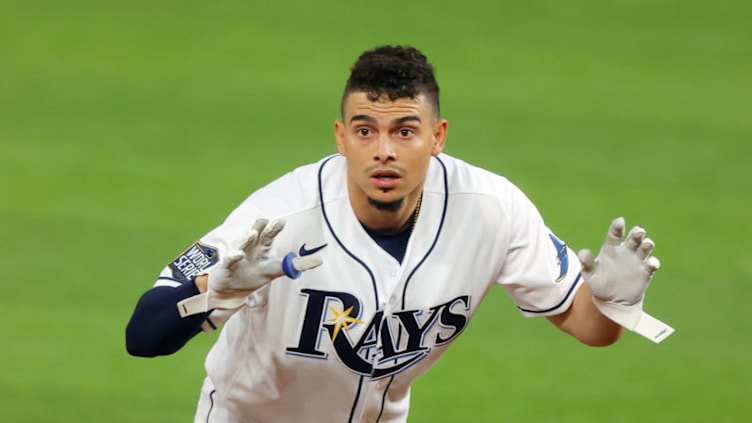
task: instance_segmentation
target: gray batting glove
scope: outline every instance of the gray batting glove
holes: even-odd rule
[[[584,249],[578,252],[578,256],[582,265],[582,275],[593,297],[593,302],[602,314],[624,327],[658,343],[673,333],[674,329],[644,312],[643,303],[645,292],[655,272],[660,266],[660,261],[651,255],[655,245],[651,239],[645,237],[646,231],[638,226],[633,227],[624,240],[625,223],[624,218],[620,217],[612,221],[608,233],[598,256],[594,258],[590,250]]]
[[[269,223],[268,219],[258,218],[248,233],[235,242],[235,249],[231,249],[218,263],[206,272],[208,277],[207,292],[184,300],[178,303],[178,309],[182,317],[209,311],[215,309],[238,309],[249,294],[273,280],[284,275],[294,279],[303,272],[318,266],[323,262],[316,254],[298,257],[292,253],[281,259],[270,254],[273,241],[284,227],[284,220],[279,220]]]

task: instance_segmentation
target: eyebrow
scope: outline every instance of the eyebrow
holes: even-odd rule
[[[374,117],[367,115],[359,114],[361,115],[355,115],[350,119],[350,123],[357,121],[365,121],[371,123],[375,123],[378,121]],[[410,116],[405,116],[394,120],[392,124],[402,124],[406,122],[414,121],[420,123],[421,121],[420,117],[412,115],[408,115]]]

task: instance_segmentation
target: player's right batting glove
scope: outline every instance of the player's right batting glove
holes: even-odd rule
[[[611,222],[605,241],[597,257],[593,257],[592,253],[585,248],[577,254],[582,264],[582,275],[593,296],[593,302],[602,314],[624,327],[658,343],[673,333],[674,329],[644,312],[643,307],[644,295],[654,273],[660,266],[659,260],[651,255],[654,247],[653,241],[645,236],[645,230],[638,226],[633,227],[624,241],[625,220],[620,217]]]
[[[232,249],[214,266],[206,272],[208,279],[206,292],[184,300],[178,303],[179,314],[183,317],[216,309],[238,309],[250,293],[276,278],[285,275],[295,279],[303,272],[318,266],[323,262],[316,254],[299,257],[288,254],[285,258],[280,259],[270,254],[271,246],[275,238],[284,227],[284,220],[278,220],[270,223],[267,219],[259,218],[248,233],[236,241]]]

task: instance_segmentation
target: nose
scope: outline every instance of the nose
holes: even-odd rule
[[[384,162],[396,159],[396,153],[393,148],[393,146],[388,134],[383,134],[379,137],[378,144],[378,148],[374,159],[378,161]]]

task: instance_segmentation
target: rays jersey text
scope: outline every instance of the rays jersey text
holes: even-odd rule
[[[387,314],[382,310],[376,312],[368,322],[359,319],[362,308],[360,301],[351,293],[305,289],[301,293],[308,298],[298,345],[286,349],[287,353],[314,358],[327,358],[328,354],[321,347],[321,342],[330,342],[340,361],[353,372],[376,379],[392,375],[416,363],[425,357],[433,347],[446,344],[458,336],[467,325],[471,298],[467,295],[459,296],[447,302],[425,309],[405,310]],[[358,324],[364,327],[357,338],[351,335]]]

